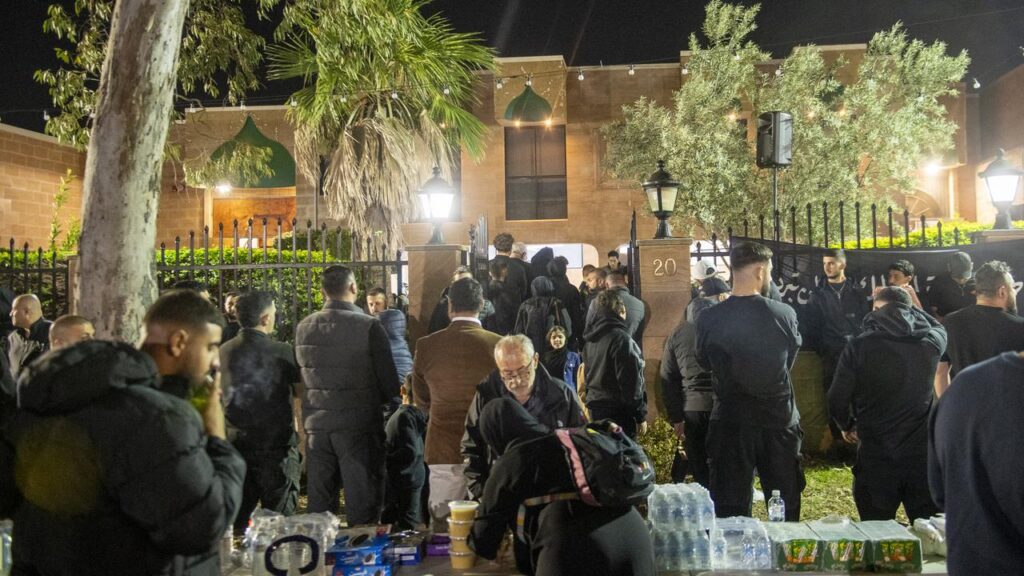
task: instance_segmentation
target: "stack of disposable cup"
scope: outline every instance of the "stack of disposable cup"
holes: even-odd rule
[[[471,530],[478,508],[478,503],[473,501],[453,501],[449,503],[450,515],[449,524],[450,548],[449,555],[453,569],[460,570],[472,569],[475,562],[475,555],[467,544],[467,539]]]

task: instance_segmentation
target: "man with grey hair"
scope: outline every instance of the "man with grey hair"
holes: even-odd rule
[[[40,300],[35,294],[28,293],[17,296],[13,302],[10,317],[15,330],[8,335],[8,353],[12,376],[16,380],[27,366],[49,349],[49,333],[52,322],[43,317]]]
[[[504,336],[494,347],[494,357],[497,368],[477,386],[476,393],[466,419],[465,432],[462,438],[461,451],[466,463],[465,475],[468,481],[470,494],[476,499],[482,495],[494,457],[480,433],[479,418],[484,406],[492,400],[500,398],[513,398],[542,424],[550,429],[582,426],[586,421],[576,396],[571,388],[563,381],[550,374],[539,362],[539,358],[530,339],[522,334]]]

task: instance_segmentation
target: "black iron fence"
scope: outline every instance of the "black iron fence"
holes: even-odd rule
[[[67,313],[70,288],[68,254],[56,250],[44,251],[41,247],[30,251],[28,243],[19,247],[12,238],[5,249],[0,249],[0,290],[7,294],[0,294],[0,300],[12,300],[15,295],[26,293],[34,293],[40,297],[44,314],[52,318]],[[6,319],[0,319],[2,325]]]
[[[273,234],[266,218],[261,220],[261,232],[254,235],[254,221],[250,220],[243,226],[236,220],[228,226],[218,225],[214,234],[206,226],[199,235],[191,231],[184,240],[178,235],[170,244],[163,242],[154,254],[154,270],[158,288],[164,290],[184,280],[196,282],[209,290],[212,299],[222,304],[227,293],[266,289],[273,293],[278,306],[277,337],[283,340],[292,340],[297,322],[323,305],[320,282],[324,268],[336,264],[344,264],[354,271],[361,293],[372,287],[384,288],[400,309],[406,291],[407,271],[400,252],[387,260],[371,240],[358,241],[339,228],[329,229],[323,224],[317,230],[308,220],[303,227],[293,218],[290,230],[286,230],[284,220],[278,219]],[[9,249],[0,254],[0,287],[5,287],[15,294],[30,292],[38,294],[49,317],[54,317],[69,310],[69,253],[29,251],[27,245],[18,251],[12,238]],[[376,258],[371,260],[351,261],[352,252]]]

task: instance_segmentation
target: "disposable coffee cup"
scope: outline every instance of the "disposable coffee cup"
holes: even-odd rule
[[[471,521],[475,519],[476,513],[479,505],[478,502],[472,501],[451,501],[449,505],[452,520],[461,521]]]
[[[467,570],[474,567],[476,556],[472,553],[449,552],[452,568],[458,570]]]
[[[472,530],[473,520],[465,521],[451,519],[449,522],[449,536],[453,538],[466,538]]]

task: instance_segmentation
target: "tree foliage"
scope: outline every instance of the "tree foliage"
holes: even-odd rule
[[[400,225],[415,217],[415,191],[437,164],[449,179],[463,146],[474,156],[482,154],[486,128],[467,108],[474,97],[475,71],[493,67],[493,54],[475,35],[456,33],[440,15],[423,16],[424,0],[191,0],[181,41],[177,98],[180,108],[204,95],[236,103],[261,85],[265,53],[269,56],[269,78],[302,81],[302,88],[294,94],[289,116],[296,126],[296,166],[313,182],[319,181],[320,156],[330,159],[326,183],[327,205],[332,216],[361,235],[387,238],[393,249],[401,242]],[[38,70],[36,80],[48,87],[57,112],[47,123],[46,132],[82,150],[87,148],[100,70],[104,62],[114,0],[77,0],[69,10],[59,3],[51,6],[43,29],[57,37],[58,70]],[[166,158],[182,165],[189,185],[208,186],[224,180],[253,181],[266,175],[267,150],[241,146],[213,162],[208,157],[184,158],[180,149],[169,143]],[[270,42],[246,26],[246,13],[254,8],[260,18],[281,17]]]
[[[750,110],[752,123],[762,111],[782,110],[793,114],[793,164],[779,174],[779,208],[838,202],[889,205],[913,190],[916,171],[925,160],[951,149],[956,125],[948,118],[941,99],[955,95],[969,61],[965,52],[950,57],[943,42],[928,44],[908,38],[900,23],[874,35],[856,69],[854,82],[843,85],[839,75],[853,65],[844,58],[830,59],[813,46],[798,47],[779,65],[779,73],[765,63],[771,57],[748,38],[755,29],[759,5],[747,7],[714,0],[707,5],[702,41],[691,34],[683,84],[667,107],[642,99],[623,108],[624,120],[603,130],[609,149],[606,166],[618,177],[640,181],[652,171],[657,159],[666,159],[670,171],[683,182],[674,217],[684,230],[695,226],[719,231],[742,220],[744,213],[769,215],[771,208],[771,173],[755,166],[756,149],[743,122],[737,122],[742,110]]]
[[[300,79],[304,86],[293,95],[290,117],[296,127],[296,158],[299,169],[312,181],[317,181],[326,160],[325,190],[331,215],[362,237],[383,236],[392,251],[401,244],[401,225],[415,216],[415,191],[429,177],[432,166],[438,165],[449,180],[462,146],[475,156],[482,152],[486,128],[467,108],[474,96],[475,71],[493,67],[493,55],[475,35],[455,33],[441,16],[422,16],[423,0],[352,0],[344,3],[327,0],[293,0],[286,8],[269,54],[272,79]]]

